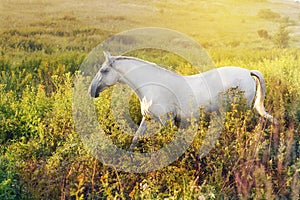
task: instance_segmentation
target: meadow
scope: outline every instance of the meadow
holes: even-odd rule
[[[300,199],[300,43],[299,26],[300,16],[299,5],[291,1],[285,4],[280,1],[256,0],[239,0],[195,1],[191,0],[175,1],[168,0],[156,1],[118,0],[58,1],[18,0],[4,1],[0,2],[0,169],[0,199],[296,199]],[[173,29],[188,35],[205,48],[217,67],[224,66],[237,66],[261,71],[265,77],[267,89],[265,108],[278,120],[278,124],[274,125],[260,118],[258,114],[246,107],[243,99],[238,98],[229,105],[223,130],[213,149],[204,158],[199,158],[197,154],[202,140],[208,129],[208,123],[205,116],[201,116],[196,136],[192,144],[182,156],[171,164],[159,170],[145,173],[133,173],[121,172],[95,158],[84,145],[74,126],[72,111],[74,88],[74,80],[78,75],[80,66],[90,51],[100,43],[112,35],[128,29],[155,26]],[[104,128],[107,135],[115,144],[125,149],[129,147],[132,136],[124,133],[118,126],[111,111],[111,98],[112,92],[110,88],[94,101],[99,120]],[[195,73],[194,68],[173,54],[157,50],[144,49],[130,54],[143,59],[169,66],[178,73],[185,75]],[[141,139],[136,151],[149,151],[154,143],[160,147],[169,142],[175,130],[172,126],[161,129],[152,139]],[[138,100],[133,95],[130,107],[130,113],[135,122],[139,123],[141,119]]]

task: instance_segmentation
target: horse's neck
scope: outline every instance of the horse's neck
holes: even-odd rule
[[[147,85],[155,83],[159,83],[163,81],[161,77],[165,77],[163,79],[168,79],[168,77],[179,77],[179,75],[173,72],[163,69],[156,65],[156,64],[141,60],[137,59],[121,59],[117,61],[118,63],[116,66],[118,72],[120,73],[121,77],[120,81],[126,84],[130,87],[136,92],[141,100],[144,96],[146,91],[143,90],[144,86]]]
[[[124,58],[116,61],[119,63],[116,65],[117,69],[122,76],[129,76],[129,77],[126,78],[130,78],[131,75],[135,80],[138,77],[148,78],[152,79],[156,77],[159,73],[163,73],[167,75],[177,76],[179,75],[173,72],[172,72],[160,67],[154,63],[149,62],[138,59],[128,57],[130,58],[126,59]]]

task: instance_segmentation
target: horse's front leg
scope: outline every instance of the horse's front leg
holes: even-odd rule
[[[133,138],[132,142],[130,146],[130,152],[131,150],[132,152],[135,147],[138,141],[139,137],[145,133],[147,129],[147,124],[146,119],[147,118],[143,117],[138,129],[135,134]]]

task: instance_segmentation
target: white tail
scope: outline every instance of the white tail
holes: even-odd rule
[[[253,76],[255,80],[257,85],[256,94],[256,98],[254,103],[254,107],[258,112],[260,115],[269,120],[275,124],[277,123],[276,119],[273,118],[273,116],[267,113],[264,106],[264,102],[266,90],[266,87],[265,82],[263,76],[259,71],[255,70],[251,70],[251,76]]]

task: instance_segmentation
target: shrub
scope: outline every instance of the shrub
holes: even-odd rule
[[[268,32],[267,30],[263,29],[259,30],[257,32],[259,36],[260,37],[266,39],[271,39],[271,37]]]
[[[289,37],[289,32],[290,31],[286,30],[286,26],[282,25],[278,28],[278,30],[274,36],[272,38],[273,44],[274,42],[275,47],[280,48],[287,48],[289,44],[290,36]]]
[[[13,165],[10,160],[6,157],[1,155],[0,158],[0,198],[6,200],[21,199],[25,197],[24,192],[23,190],[22,192],[22,187],[19,181],[20,179],[19,175],[14,169]]]
[[[257,14],[258,17],[263,19],[272,21],[276,21],[280,20],[281,16],[280,14],[275,12],[270,9],[261,9]]]

